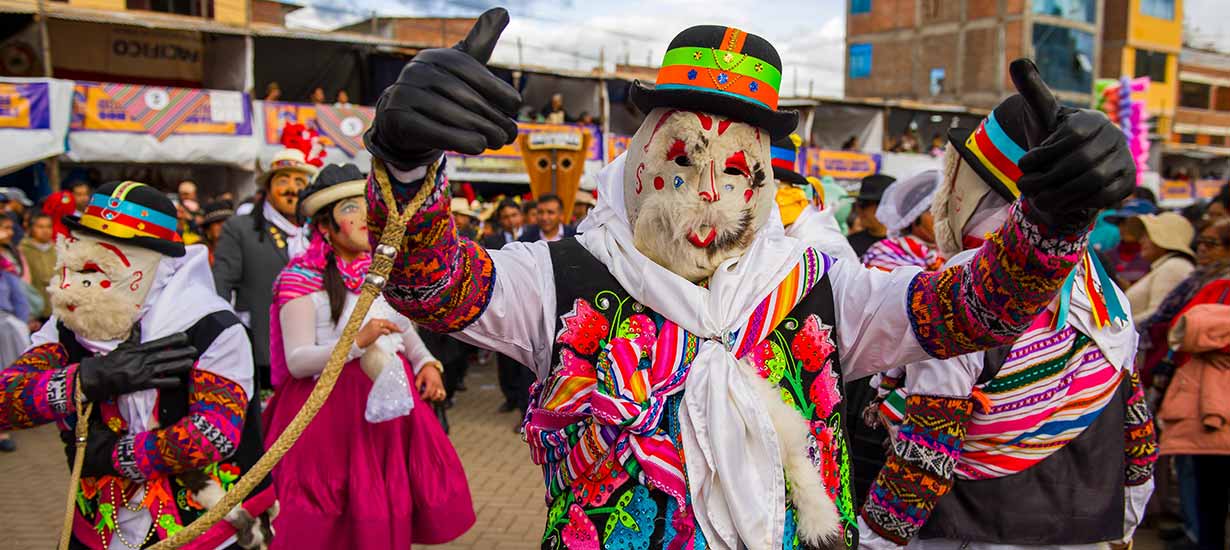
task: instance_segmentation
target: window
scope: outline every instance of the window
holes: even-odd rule
[[[1215,89],[1214,100],[1214,109],[1218,111],[1230,111],[1230,87],[1219,87]]]
[[[872,64],[872,44],[860,43],[858,44],[851,44],[849,47],[848,73],[850,78],[866,78],[870,76]]]
[[[1166,53],[1155,52],[1147,50],[1137,49],[1135,53],[1135,69],[1134,76],[1138,77],[1143,76],[1148,76],[1152,82],[1156,82],[1160,83],[1165,82],[1168,57]]]
[[[1095,23],[1096,4],[1094,0],[1036,0],[1033,5],[1033,13],[1042,15],[1046,15],[1088,23]]]
[[[1222,147],[1226,146],[1227,142],[1227,136],[1221,135],[1215,135],[1210,137],[1209,145]]]
[[[1191,82],[1180,82],[1180,89],[1179,106],[1198,109],[1210,109],[1211,86],[1206,84]]]
[[[1195,144],[1197,141],[1197,136],[1194,134],[1179,134],[1179,142],[1187,144]]]
[[[859,14],[870,13],[871,9],[871,0],[850,0],[849,14]]]
[[[1148,16],[1168,20],[1173,20],[1175,13],[1175,0],[1141,0],[1141,13]]]
[[[1039,23],[1034,23],[1033,28],[1033,42],[1035,57],[1041,75],[1051,88],[1064,91],[1084,93],[1091,93],[1093,85],[1093,34],[1063,27]]]

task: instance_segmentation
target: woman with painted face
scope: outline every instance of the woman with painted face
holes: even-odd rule
[[[938,270],[945,262],[935,249],[935,238],[930,206],[941,179],[940,173],[935,170],[928,170],[907,179],[894,182],[886,189],[876,214],[877,219],[888,228],[889,237],[872,245],[863,256],[863,262],[866,266],[888,271],[904,266],[916,266],[928,270]]]
[[[444,400],[441,363],[429,352],[409,321],[378,298],[356,337],[346,364],[328,401],[276,469],[274,479],[282,511],[273,524],[277,533],[272,548],[328,548],[409,549],[412,542],[440,544],[463,534],[475,520],[461,462],[426,402]],[[308,398],[358,300],[359,291],[371,261],[364,193],[366,178],[355,165],[328,165],[301,195],[300,215],[309,220],[311,240],[306,252],[293,258],[273,284],[274,302],[270,312],[273,397],[267,410],[267,442],[276,440]]]

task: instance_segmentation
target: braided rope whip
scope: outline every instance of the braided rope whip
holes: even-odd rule
[[[398,212],[385,165],[379,159],[373,159],[372,173],[383,199],[389,210],[379,243],[373,251],[373,259],[354,310],[349,318],[325,368],[305,403],[285,429],[250,470],[212,507],[203,515],[168,538],[152,546],[150,550],[169,550],[180,547],[203,534],[219,521],[254,490],[297,440],[316,415],[331,393],[345,363],[355,337],[372,304],[384,287],[405,234],[407,224],[423,205],[434,189],[437,174],[441,161],[437,160],[429,167],[423,185],[402,211]],[[61,539],[61,550],[66,550],[74,514],[72,509],[84,454],[85,426],[88,416],[88,408],[85,417],[79,416],[77,427],[78,453],[70,483],[68,507]]]
[[[88,437],[88,419],[91,415],[94,404],[90,403],[83,405],[83,393],[81,389],[80,378],[76,382],[74,392],[75,410],[79,412],[75,429],[75,438],[76,452],[73,462],[68,489],[66,508],[66,518],[62,527],[59,545],[59,550],[68,550],[70,542],[78,485],[83,467]]]

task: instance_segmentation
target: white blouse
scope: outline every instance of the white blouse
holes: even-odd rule
[[[279,316],[282,328],[282,341],[286,355],[287,367],[293,377],[302,378],[319,376],[327,364],[335,344],[340,340],[346,322],[353,312],[359,295],[347,293],[342,313],[337,323],[332,322],[327,294],[322,290],[291,300],[281,308]],[[393,322],[404,330],[397,351],[405,355],[416,374],[425,365],[437,361],[423,342],[409,319],[395,312],[381,295],[376,300],[366,316],[364,323],[376,318],[382,318]],[[353,343],[347,361],[361,357],[364,350]]]

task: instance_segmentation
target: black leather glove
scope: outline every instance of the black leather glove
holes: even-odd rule
[[[367,148],[376,157],[398,168],[406,170],[431,163],[445,150],[474,155],[512,143],[517,138],[517,126],[514,118],[521,103],[521,96],[512,86],[489,71],[486,65],[501,33],[510,19],[504,8],[492,8],[480,16],[466,38],[451,48],[428,49],[419,53],[403,68],[397,81],[383,91],[377,103],[374,122],[364,136]]]
[[[1017,90],[1027,106],[1028,114],[1024,121],[1029,150],[1018,162],[1023,174],[1018,183],[1023,199],[1030,203],[1029,214],[1033,222],[1067,231],[1075,231],[1092,224],[1099,210],[1117,205],[1131,193],[1136,184],[1136,168],[1125,137],[1100,111],[1063,107],[1041,78],[1034,63],[1027,59],[1018,59],[1011,64],[1010,73]]]
[[[145,389],[168,389],[182,386],[196,359],[197,351],[189,344],[187,334],[179,333],[142,344],[135,342],[135,337],[121,344],[113,351],[105,355],[83,359],[78,368],[78,376],[84,396],[91,402],[97,402]]]
[[[98,477],[106,475],[120,476],[114,465],[113,458],[114,450],[120,436],[104,426],[98,425],[91,425],[88,434],[82,472],[82,477]],[[64,450],[70,472],[73,465],[77,450],[75,442],[75,433],[71,431],[61,431],[60,436],[65,446]]]

